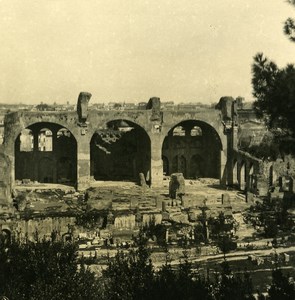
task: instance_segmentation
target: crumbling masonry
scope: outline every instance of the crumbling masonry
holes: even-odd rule
[[[268,179],[262,176],[263,167],[261,161],[237,149],[238,120],[237,103],[232,97],[223,97],[215,108],[201,108],[194,110],[161,110],[160,99],[155,97],[150,99],[145,110],[91,110],[87,107],[92,94],[83,92],[79,95],[76,112],[14,112],[6,115],[5,122],[4,142],[0,149],[0,204],[11,205],[13,188],[18,183],[27,181],[45,183],[73,184],[77,190],[85,190],[93,180],[116,181],[137,181],[144,176],[146,183],[152,187],[161,185],[165,177],[177,172],[183,174],[186,179],[193,179],[205,177],[218,178],[223,185],[235,185],[243,190],[263,193],[267,190],[266,183]]]

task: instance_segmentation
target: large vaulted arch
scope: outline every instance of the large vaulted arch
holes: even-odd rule
[[[179,172],[183,173],[184,177],[194,179],[202,177],[215,178],[221,179],[221,158],[222,144],[219,136],[215,129],[212,126],[205,122],[196,120],[186,120],[177,124],[172,128],[170,130],[164,140],[162,147],[162,156],[167,160],[166,164],[170,166],[168,175],[175,172]]]
[[[151,142],[149,137],[145,130],[140,126],[131,121],[119,119],[108,122],[106,128],[97,130],[92,137],[90,144],[90,154],[91,166],[90,173],[94,178],[95,180],[116,181],[138,181],[139,173],[143,173],[148,183],[150,180]]]
[[[76,184],[77,178],[77,142],[75,138],[67,128],[55,123],[43,122],[39,122],[29,126],[19,134],[15,141],[15,179],[18,180],[28,179],[32,181],[37,181],[41,183],[52,183],[69,184],[71,185]]]

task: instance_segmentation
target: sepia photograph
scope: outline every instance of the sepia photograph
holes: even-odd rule
[[[295,0],[124,0],[26,0],[0,0],[0,200],[0,300],[288,300],[295,299]]]

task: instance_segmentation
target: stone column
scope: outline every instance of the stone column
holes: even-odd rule
[[[162,151],[162,143],[163,141],[162,137],[160,133],[153,133],[150,135],[151,143],[151,185],[154,186],[161,186],[163,183],[163,172]]]
[[[34,162],[31,168],[33,173],[33,180],[38,181],[39,181],[38,172],[38,165],[40,157],[39,156],[39,131],[37,130],[33,132],[34,141],[33,144],[33,152]]]
[[[51,151],[53,162],[54,162],[53,167],[53,182],[57,182],[58,183],[57,173],[58,171],[58,160],[57,153],[58,155],[57,148],[57,129],[55,128],[50,130],[52,131],[52,151],[52,153]]]
[[[225,184],[232,185],[234,184],[234,172],[235,172],[234,168],[233,151],[238,148],[237,147],[238,137],[237,139],[238,129],[238,125],[237,127],[233,121],[233,123],[231,128],[227,133],[227,153],[225,159],[227,158],[226,169],[226,176],[223,176],[225,180],[221,183]]]
[[[238,126],[233,126],[232,129],[232,149],[238,149]]]
[[[227,182],[227,149],[221,151],[220,164],[221,171],[220,184],[225,185]]]
[[[83,190],[89,187],[91,179],[90,178],[90,143],[89,138],[87,135],[83,135],[78,138],[77,139],[77,190]],[[83,128],[80,129],[83,130]]]

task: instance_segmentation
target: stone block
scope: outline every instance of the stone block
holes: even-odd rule
[[[27,185],[31,183],[31,180],[29,179],[22,179],[22,184],[26,184]]]
[[[79,94],[77,106],[77,111],[79,119],[79,122],[84,123],[86,122],[88,115],[88,103],[92,95],[90,93],[86,92],[82,92]]]
[[[163,200],[156,198],[156,208],[160,210],[162,210],[163,206]]]
[[[194,198],[183,198],[182,202],[182,206],[185,208],[192,207],[196,207],[202,205],[206,200],[206,196],[201,194],[199,195],[194,195]]]
[[[246,201],[247,203],[251,203],[254,202],[254,194],[250,192],[247,192],[246,195]]]
[[[182,223],[187,224],[189,223],[188,216],[186,213],[178,212],[174,212],[176,213],[170,213],[170,220],[178,223]]]
[[[114,225],[115,228],[124,228],[133,229],[135,226],[135,215],[134,215],[128,214],[130,215],[122,215],[115,218]]]
[[[171,178],[169,184],[169,194],[170,198],[175,199],[178,197],[182,197],[185,193],[185,183],[184,178],[182,173],[173,173],[172,175],[171,173]]]
[[[230,195],[227,193],[223,194],[222,195],[222,204],[225,205],[230,205],[231,203],[230,199]]]
[[[152,214],[143,214],[142,217],[142,222],[144,225],[148,225],[150,223],[154,221],[156,225],[157,224],[161,224],[162,220],[162,214],[157,214],[159,213],[155,214],[154,213]]]
[[[130,201],[130,208],[133,209],[137,208],[139,204],[139,200],[136,196],[136,198],[131,198]]]
[[[161,105],[160,98],[156,97],[151,97],[146,107],[146,109],[150,109],[152,110],[151,121],[161,121],[161,113],[160,108],[161,110]]]
[[[232,107],[234,100],[233,98],[229,96],[224,96],[226,97],[221,97],[218,104],[217,104],[215,108],[221,110],[222,118],[224,122],[232,120]]]
[[[170,216],[169,212],[165,211],[163,211],[162,214],[162,221],[168,221]]]
[[[140,186],[145,187],[147,187],[146,181],[145,177],[143,173],[139,173],[139,182]]]

